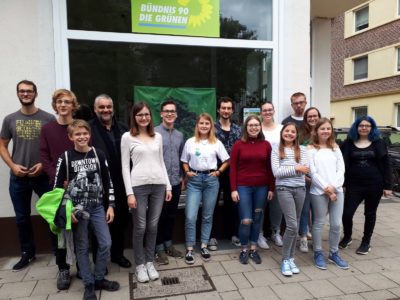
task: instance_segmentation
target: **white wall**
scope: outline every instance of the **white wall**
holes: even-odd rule
[[[37,105],[44,110],[51,112],[53,111],[50,104],[52,92],[55,90],[55,77],[52,14],[52,7],[51,0],[0,0],[0,80],[1,84],[0,95],[1,103],[0,116],[1,123],[5,116],[19,109],[20,105],[16,93],[16,83],[24,79],[32,80],[36,83],[39,95],[37,99]],[[14,216],[14,213],[8,191],[9,173],[9,169],[1,159],[0,166],[0,217],[7,217]]]

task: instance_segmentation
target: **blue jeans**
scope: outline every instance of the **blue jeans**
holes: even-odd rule
[[[95,280],[101,280],[105,277],[106,267],[110,256],[111,238],[108,225],[106,222],[106,218],[103,205],[98,205],[100,206],[86,208],[85,210],[90,213],[90,220],[79,220],[79,222],[73,226],[73,230],[76,254],[78,264],[84,285],[94,284]],[[97,240],[98,245],[96,257],[95,270],[94,268],[94,275],[91,270],[91,264],[89,258],[89,239],[88,235],[89,231],[89,223]]]
[[[219,182],[218,177],[211,176],[207,174],[197,174],[197,176],[191,177],[188,180],[186,200],[185,213],[186,218],[185,223],[186,247],[193,247],[196,242],[196,225],[198,212],[201,202],[202,204],[202,212],[201,235],[201,243],[208,244],[212,227],[214,210],[217,199],[219,187]]]
[[[306,185],[306,193],[304,203],[301,214],[300,220],[299,231],[299,235],[302,236],[306,236],[309,230],[308,229],[309,225],[310,209],[312,212],[311,201],[310,186]],[[312,218],[314,217],[312,214]]]
[[[48,177],[43,175],[36,177],[18,177],[12,174],[10,176],[9,191],[16,217],[16,220],[19,236],[21,251],[31,255],[35,255],[35,249],[32,226],[31,219],[31,199],[33,191],[40,197],[51,189],[48,181]]]
[[[239,238],[242,246],[248,246],[250,241],[250,245],[256,245],[259,235],[261,223],[263,217],[266,200],[268,193],[268,186],[238,186],[237,190],[239,194],[240,200],[238,204],[240,220],[241,220],[239,227]],[[249,224],[245,224],[243,220],[250,220]]]

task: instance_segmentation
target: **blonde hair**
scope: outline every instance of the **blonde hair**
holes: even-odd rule
[[[91,128],[89,124],[84,120],[80,119],[75,119],[72,123],[68,125],[67,130],[69,136],[72,136],[75,130],[82,128],[86,129],[89,133],[90,135],[91,133]]]
[[[198,117],[196,121],[195,132],[194,131],[195,142],[199,143],[201,139],[199,130],[198,129],[198,125],[201,119],[202,118],[210,122],[211,126],[211,128],[208,135],[208,142],[212,144],[216,143],[217,141],[217,139],[215,133],[215,129],[214,122],[211,116],[207,113],[201,113]]]
[[[66,89],[58,89],[53,93],[52,98],[52,106],[56,113],[58,113],[56,107],[56,101],[62,97],[64,96],[68,96],[72,98],[73,112],[79,109],[80,106],[77,100],[77,98],[75,94],[73,92]]]
[[[336,146],[335,137],[335,136],[332,123],[329,118],[324,117],[320,119],[319,119],[316,125],[314,130],[314,134],[312,136],[312,141],[311,145],[315,147],[315,148],[319,150],[320,148],[320,143],[318,135],[318,130],[322,125],[327,123],[330,124],[332,131],[331,130],[331,135],[328,139],[326,143],[328,148],[334,150],[335,146]]]

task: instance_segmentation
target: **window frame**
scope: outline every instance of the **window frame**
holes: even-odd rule
[[[368,79],[369,72],[368,68],[368,64],[369,60],[368,59],[368,55],[364,55],[366,56],[362,56],[352,59],[353,65],[353,81],[366,80]],[[366,60],[366,70],[365,77],[361,77],[359,76],[364,76],[364,73],[356,75],[356,66],[357,62],[363,61],[361,60]],[[356,77],[357,76],[359,77]]]
[[[366,110],[366,114],[364,115],[368,115],[368,107],[368,106],[366,105],[362,106],[352,107],[353,122],[359,117],[362,115],[357,115],[357,110],[365,109]]]
[[[359,32],[361,31],[369,28],[369,4],[358,9],[353,12],[354,14],[354,32]],[[358,14],[365,9],[367,9],[367,23],[365,24],[357,25]],[[361,27],[363,28],[360,28]]]
[[[398,73],[400,73],[400,47],[397,47],[396,50],[397,54],[397,58],[396,60],[397,64],[396,71]]]

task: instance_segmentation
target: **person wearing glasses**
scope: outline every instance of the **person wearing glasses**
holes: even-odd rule
[[[31,261],[35,259],[35,248],[31,218],[31,198],[33,190],[39,197],[50,189],[48,178],[43,172],[43,166],[40,161],[39,152],[39,141],[40,131],[43,125],[54,120],[54,116],[42,110],[35,106],[35,101],[38,94],[36,85],[32,81],[24,80],[18,83],[16,87],[17,95],[21,105],[19,110],[6,116],[3,120],[0,136],[0,155],[10,169],[9,191],[15,214],[21,251],[21,258],[13,267],[13,271],[19,271],[28,266]],[[13,146],[12,153],[7,149],[11,139]]]
[[[65,151],[73,148],[74,144],[68,136],[68,125],[73,122],[73,114],[79,107],[79,105],[75,94],[71,91],[64,89],[57,89],[52,96],[52,107],[57,115],[57,119],[43,126],[40,135],[40,159],[43,166],[43,170],[49,178],[49,184],[53,187],[55,179],[58,160],[59,158]],[[58,249],[57,235],[52,234],[52,247],[56,257],[56,261],[59,271],[57,279],[57,288],[60,290],[65,290],[69,288],[71,280],[69,271],[70,267],[66,261],[66,249]]]
[[[121,140],[121,152],[122,174],[126,192],[128,205],[132,212],[133,222],[134,226],[133,233],[133,240],[134,258],[136,266],[136,275],[138,282],[147,282],[150,280],[158,280],[159,274],[153,265],[157,231],[157,227],[164,201],[170,201],[172,197],[171,186],[164,161],[163,152],[163,140],[161,135],[154,130],[151,111],[149,106],[143,102],[138,102],[133,105],[130,118],[130,122],[131,126],[130,131],[123,134]]]
[[[344,236],[339,245],[342,249],[347,248],[352,242],[353,217],[359,205],[364,201],[364,216],[365,216],[363,237],[360,245],[355,252],[361,255],[365,255],[369,253],[371,239],[375,225],[378,206],[382,195],[386,197],[391,195],[392,184],[391,167],[386,144],[380,137],[380,133],[373,118],[369,116],[364,116],[357,119],[352,125],[348,134],[348,138],[341,146],[345,164],[345,177],[344,186],[346,190],[344,202],[344,211],[342,217]]]
[[[305,94],[301,92],[295,92],[291,97],[291,105],[293,110],[293,114],[285,118],[282,122],[282,124],[285,124],[289,122],[295,123],[295,125],[300,129],[303,123],[303,117],[305,109],[307,102]]]
[[[172,243],[172,236],[174,228],[175,220],[181,192],[181,186],[183,183],[183,174],[180,162],[180,156],[181,156],[184,144],[184,137],[182,133],[173,127],[178,116],[176,102],[171,99],[166,99],[161,105],[161,113],[162,123],[155,128],[155,131],[161,135],[163,140],[163,153],[164,161],[172,188],[172,200],[164,203],[159,222],[158,227],[156,244],[157,264],[164,265],[169,263],[168,256],[180,258],[183,258],[183,253],[175,248]]]

